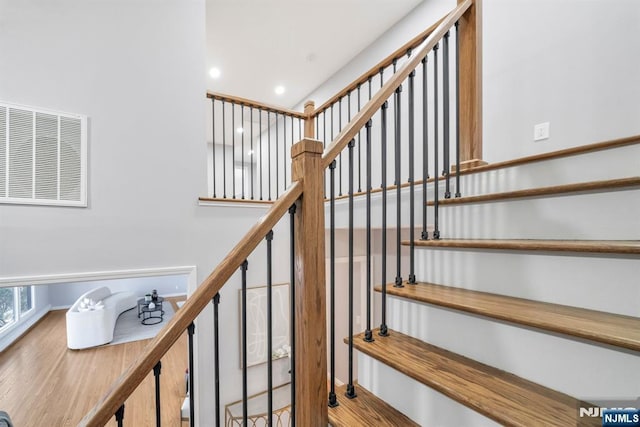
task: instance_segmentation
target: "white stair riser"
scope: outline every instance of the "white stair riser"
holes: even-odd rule
[[[479,173],[461,176],[461,191],[463,196],[467,196],[567,184],[638,176],[640,169],[640,144],[636,144],[619,148],[531,163]]]
[[[459,205],[441,206],[439,213],[441,238],[496,239],[569,239],[602,240],[631,240],[640,239],[640,188],[635,187],[616,191],[581,193]],[[371,206],[371,223],[373,229],[380,229],[382,225],[382,203],[380,194],[373,194]],[[354,228],[366,228],[366,204],[361,196],[354,201]],[[348,201],[339,199],[336,204],[336,228],[348,228]],[[415,236],[419,236],[422,229],[422,192],[416,188],[414,211]],[[387,228],[396,228],[396,192],[387,196]],[[402,189],[401,224],[404,229],[410,226],[409,190]],[[427,213],[428,228],[433,229],[434,209],[429,207]],[[329,226],[329,210],[327,206],[325,225]]]
[[[621,191],[564,195],[560,197],[545,197],[442,207],[440,227],[442,238],[488,239],[549,239],[618,240],[640,240],[640,188]]]
[[[443,250],[422,248],[416,250],[416,276],[419,281],[428,282],[517,297],[640,317],[640,257],[618,257],[577,254],[564,255],[556,253],[537,254],[518,252],[472,250]]]

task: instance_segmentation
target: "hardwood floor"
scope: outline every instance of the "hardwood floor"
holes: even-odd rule
[[[65,309],[48,313],[36,326],[0,355],[0,409],[9,413],[15,425],[20,427],[61,426],[75,426],[105,392],[111,384],[142,350],[150,340],[146,340],[83,350],[69,350],[66,345]],[[166,426],[181,426],[180,408],[185,395],[184,373],[188,365],[186,332],[162,359],[161,386],[162,424]],[[154,379],[152,371],[125,403],[125,426],[148,427],[155,426],[155,396]],[[176,301],[184,298],[168,298],[177,312]],[[108,425],[116,425],[113,419]]]

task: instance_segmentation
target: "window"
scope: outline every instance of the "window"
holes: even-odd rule
[[[6,330],[12,325],[18,322],[34,309],[33,286],[22,286],[20,287],[8,287],[0,288],[0,333]]]
[[[48,111],[36,108],[0,103],[0,203],[38,204],[47,205],[86,206],[86,163],[87,120],[86,116]]]

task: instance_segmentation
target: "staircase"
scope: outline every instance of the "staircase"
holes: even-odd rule
[[[600,416],[589,416],[592,407],[616,399],[630,407],[640,393],[640,311],[638,307],[640,267],[640,138],[635,137],[479,167],[464,175],[465,197],[442,200],[443,231],[441,240],[416,240],[416,284],[388,285],[389,335],[382,338],[375,329],[373,342],[364,342],[362,333],[354,338],[359,367],[357,392],[380,401],[361,407],[328,410],[332,425],[371,425],[367,409],[391,405],[386,419],[374,425],[482,426],[487,425],[532,426],[603,425]],[[559,176],[557,185],[528,186],[536,181],[538,171],[558,171],[577,169],[571,176]],[[519,182],[504,182],[514,175]]]
[[[223,425],[223,403],[240,400],[243,424],[249,426],[253,415],[274,414],[272,391],[284,380],[274,373],[271,344],[266,344],[265,373],[247,363],[247,288],[267,283],[266,313],[270,313],[274,268],[291,283],[289,305],[291,369],[284,377],[291,382],[290,413],[297,426],[412,426],[539,426],[601,425],[601,407],[637,407],[640,394],[640,312],[638,308],[640,257],[640,137],[636,136],[486,165],[482,160],[481,29],[476,16],[481,3],[463,0],[446,16],[316,109],[310,101],[302,114],[280,110],[274,119],[277,146],[278,120],[297,120],[301,141],[291,146],[291,179],[278,180],[280,151],[275,151],[275,187],[270,181],[270,162],[265,187],[270,208],[186,301],[185,305],[80,423],[85,426],[102,426],[114,415],[119,426],[123,426],[125,401],[179,337],[187,329],[190,349],[190,425]],[[339,278],[342,287],[348,282],[349,374],[345,385],[337,385],[335,370],[335,230],[343,228],[347,237],[349,273]],[[380,275],[365,267],[367,302],[367,330],[354,313],[354,229],[366,238],[366,262],[383,268]],[[233,111],[264,107],[244,100],[212,95],[212,116],[230,101]],[[246,193],[243,177],[238,200],[232,176],[231,202],[263,203],[262,184]],[[236,290],[241,299],[241,329],[219,328],[228,306],[237,311]],[[249,396],[266,381],[266,409],[248,413]],[[200,331],[197,355],[202,365],[212,363],[211,372],[194,373],[194,331],[196,322]],[[241,367],[224,360],[224,345],[242,348]],[[216,199],[216,173],[214,168],[211,203],[228,202],[223,150],[222,199]],[[265,342],[272,343],[272,315],[265,316]],[[228,281],[229,298],[222,304],[220,292]],[[212,303],[213,321],[202,314]],[[353,374],[353,354],[358,358],[357,379]],[[366,93],[370,99],[361,107],[360,95]],[[272,240],[282,245],[273,253]],[[280,193],[280,183],[292,183]],[[158,377],[155,402],[160,400]],[[288,158],[282,160],[286,176]]]

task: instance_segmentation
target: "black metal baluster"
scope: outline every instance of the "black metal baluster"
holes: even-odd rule
[[[447,200],[451,197],[450,186],[450,111],[449,94],[450,90],[449,79],[449,33],[448,30],[443,39],[443,128],[444,143],[443,148],[443,176],[445,179],[445,192],[444,196]]]
[[[326,109],[322,111],[323,117],[323,151],[326,147]],[[325,171],[324,178],[324,193],[326,199],[328,193],[327,188],[327,175]]]
[[[437,52],[439,48],[439,44],[434,45],[434,164],[434,169],[435,173],[434,180],[434,226],[433,239],[439,240],[440,236],[438,221],[439,217],[438,213],[439,207],[439,183],[438,152],[438,146],[439,142],[438,135],[439,124],[438,119],[438,57]]]
[[[392,63],[393,65],[393,73],[395,74],[397,69],[397,65],[398,59],[396,58],[394,58]]]
[[[428,98],[427,65],[427,57],[425,56],[422,61],[423,78],[422,83],[423,95],[422,93],[423,113],[423,175],[422,190],[423,194],[422,205],[423,220],[422,227],[421,240],[428,240],[427,219],[427,183],[429,178],[428,165]]]
[[[194,380],[194,360],[193,341],[193,337],[195,330],[195,326],[193,322],[187,327],[188,335],[188,342],[189,384],[189,407],[190,415],[189,422],[191,427],[195,427],[195,396],[194,389],[195,391]]]
[[[329,144],[330,143],[333,141],[334,137],[334,104],[331,105],[330,118],[330,125],[331,129],[330,138]]]
[[[353,149],[356,142],[352,139],[348,145],[349,177],[348,181],[349,209],[349,220],[348,241],[349,261],[348,259],[349,273],[348,285],[349,301],[349,317],[348,321],[349,325],[349,376],[347,390],[345,394],[350,400],[357,396],[353,379],[354,375],[353,368],[353,334],[354,298],[353,294],[354,288],[354,271],[353,267],[354,247],[354,200],[353,189],[354,185],[353,168],[354,161],[353,156]]]
[[[253,120],[253,105],[250,108],[250,151],[251,155],[250,162],[250,186],[251,200],[254,200],[254,161],[255,157],[254,146],[254,140],[253,127],[254,129]]]
[[[247,313],[246,304],[247,300],[246,296],[247,284],[247,276],[248,262],[246,259],[241,265],[242,282],[241,295],[242,302],[241,305],[242,327],[242,385],[243,389],[242,393],[243,411],[243,426],[248,426],[248,395],[247,372]]]
[[[338,403],[335,391],[335,178],[336,160],[333,160],[329,167],[330,173],[330,263],[330,378],[329,406],[332,407],[338,406]]]
[[[361,148],[361,130],[358,133],[358,192],[362,192],[361,179],[361,153],[362,155]],[[361,106],[361,84],[357,84],[357,103],[358,107],[357,110],[359,113]]]
[[[279,192],[279,163],[278,159],[279,153],[278,155],[279,149],[278,150],[279,144],[279,138],[278,121],[279,121],[277,112],[276,114],[275,112],[275,164],[276,174],[275,172],[276,183],[275,188],[276,186],[276,199],[278,198]]]
[[[262,109],[259,109],[259,125],[260,145],[259,143],[260,149],[259,161],[260,163],[260,200],[263,200],[263,178],[264,174],[263,163],[263,155],[262,124]]]
[[[225,106],[225,102],[226,101],[222,100],[222,114],[223,120],[222,118],[223,133],[222,137],[223,147],[223,198],[226,198],[226,141],[226,129]]]
[[[154,366],[153,370],[155,382],[155,399],[156,421],[156,426],[161,427],[161,411],[160,388],[160,383],[161,365],[161,361],[157,361],[159,362]]]
[[[459,76],[460,72],[459,61],[459,21],[455,22],[456,36],[456,55],[455,59],[456,67],[456,80],[455,84],[456,90],[456,190],[455,197],[457,198],[461,197],[460,184],[460,128],[459,124],[460,112],[460,91]]]
[[[409,157],[408,155],[409,167],[410,197],[410,268],[408,280],[408,284],[416,284],[415,269],[415,199],[415,183],[414,168],[415,164],[414,153],[414,87],[415,69],[409,75],[409,80],[408,84],[409,88],[409,97],[408,101],[409,115],[408,121],[409,125]]]
[[[272,426],[273,406],[273,357],[272,359],[273,343],[272,304],[272,291],[273,287],[272,278],[272,250],[273,232],[271,229],[267,234],[265,238],[267,245],[267,353],[267,422],[267,426]]]
[[[285,191],[287,186],[286,182],[287,180],[287,144],[286,121],[286,115],[282,115],[283,119],[283,191]]]
[[[232,132],[232,157],[231,161],[232,181],[232,198],[235,199],[236,197],[236,190],[235,167],[235,140],[236,136],[235,117],[235,103],[232,103],[232,126],[231,124]]]
[[[286,160],[286,162],[289,162],[289,159],[291,155],[291,149],[294,144],[295,144],[294,129],[294,118],[295,117],[291,116],[291,144],[285,156]],[[291,176],[288,177],[289,181],[290,183],[291,181]],[[316,139],[317,137],[317,132],[316,134]],[[317,123],[317,118],[316,121]]]
[[[212,156],[212,197],[216,199],[216,158],[215,153],[216,149],[215,138],[215,98],[212,97]]]
[[[342,157],[342,152],[340,152],[339,157],[339,196],[342,196],[342,166],[343,162]],[[342,129],[342,97],[340,97],[338,103],[338,114],[339,112],[338,124],[339,126],[338,133],[340,133]],[[334,139],[332,134],[332,143]]]
[[[117,424],[118,427],[123,427],[123,423],[125,406],[123,403],[118,409],[115,414],[115,416]]]
[[[271,201],[271,146],[270,123],[270,111],[267,111],[267,124],[268,146],[267,152],[268,174],[268,200]]]
[[[386,145],[384,145],[381,154],[381,161],[383,169],[386,170],[386,163],[385,165],[387,155],[386,150]],[[384,82],[383,81],[384,68],[381,67],[379,70],[380,80],[380,87],[382,88]],[[383,174],[383,179],[381,184],[381,188],[385,189],[386,183],[386,174]],[[386,142],[386,127],[384,127],[382,132]],[[386,105],[388,106],[388,101],[385,101],[385,103],[382,108],[388,108],[384,106]],[[371,91],[371,86],[370,88],[370,93]]]
[[[371,134],[372,120],[370,119],[365,126],[366,130],[366,216],[366,262],[367,266],[366,279],[366,313],[367,317],[366,322],[366,328],[364,337],[364,341],[370,342],[374,341],[371,328],[371,292],[372,288],[371,265],[371,192],[372,188],[371,183]]]
[[[291,396],[291,407],[290,416],[291,426],[295,427],[295,423],[296,401],[295,397],[296,393],[295,358],[296,349],[295,330],[295,294],[296,290],[295,275],[295,222],[296,204],[294,204],[289,208],[290,220],[290,300],[290,370],[291,380],[290,384]],[[293,128],[293,119],[292,121],[292,130]]]
[[[242,172],[241,183],[242,187],[241,192],[241,198],[245,200],[245,153],[244,142],[245,138],[244,125],[244,105],[241,104],[241,127],[242,131],[241,136],[241,168]]]
[[[395,156],[395,171],[396,193],[396,268],[397,272],[394,287],[403,287],[401,272],[401,187],[401,127],[401,99],[402,85],[395,90],[394,103],[394,110]],[[394,62],[394,72],[395,70],[395,60]]]
[[[216,426],[220,427],[221,412],[220,399],[220,375],[219,342],[219,314],[220,294],[216,293],[212,300],[214,312],[214,355],[215,359],[214,372],[215,410],[216,418]]]
[[[347,102],[348,100],[347,109],[347,122],[348,124],[351,120],[351,93],[350,90],[347,94]],[[355,139],[354,141],[354,147],[355,145]],[[342,126],[341,129],[339,130],[342,130]]]
[[[381,313],[381,324],[379,334],[381,336],[388,336],[388,330],[386,322],[387,280],[387,192],[387,170],[385,156],[386,158],[387,132],[387,117],[388,101],[385,101],[381,108],[381,154],[382,202],[381,256],[382,260],[381,265],[382,294]]]

